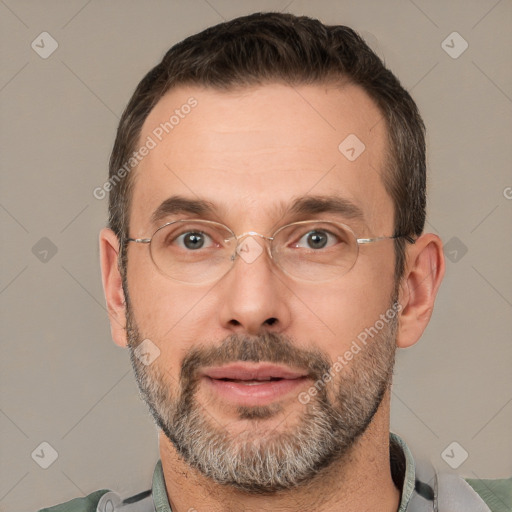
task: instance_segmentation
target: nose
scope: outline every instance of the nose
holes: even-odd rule
[[[261,237],[248,236],[239,242],[233,266],[218,284],[220,321],[223,328],[233,332],[244,333],[255,335],[265,331],[281,332],[288,327],[290,320],[290,307],[293,294],[286,283],[286,279],[274,264],[267,250],[266,243]]]

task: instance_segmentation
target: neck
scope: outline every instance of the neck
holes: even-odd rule
[[[259,511],[268,510],[284,511],[313,510],[317,512],[363,512],[368,511],[397,512],[401,493],[395,486],[391,476],[389,452],[389,390],[369,427],[342,460],[337,460],[319,472],[313,480],[292,490],[282,491],[269,495],[250,494],[225,486],[217,484],[198,472],[181,459],[170,441],[160,432],[160,453],[168,498],[173,512],[187,512],[195,510],[208,510],[212,512],[233,512],[243,510]]]

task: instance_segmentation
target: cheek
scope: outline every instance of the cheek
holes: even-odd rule
[[[199,341],[208,341],[205,337],[210,330],[207,323],[211,321],[213,305],[209,293],[213,285],[205,286],[192,286],[178,283],[167,278],[155,270],[149,256],[145,259],[141,257],[134,256],[128,263],[128,289],[133,315],[139,331],[140,335],[153,341],[159,348],[162,356],[160,360],[172,365],[174,361],[181,361],[191,347]]]
[[[189,318],[197,305],[197,296],[191,298],[185,290],[178,289],[175,283],[169,283],[166,278],[146,277],[131,275],[128,280],[129,291],[133,315],[140,335],[142,339],[148,339],[158,347],[159,354],[152,364],[153,368],[159,372],[153,375],[153,379],[157,378],[161,385],[171,387],[174,394],[179,387],[179,382],[181,363],[192,343],[192,339],[197,339],[197,322],[191,322]]]
[[[348,274],[333,282],[319,284],[319,286],[302,287],[297,293],[303,303],[308,310],[307,315],[296,313],[298,318],[297,335],[300,339],[315,344],[322,350],[326,351],[333,361],[347,350],[360,333],[373,326],[380,318],[380,314],[385,314],[391,305],[394,282],[394,261],[383,264],[364,262],[362,257],[361,263],[365,263],[363,272],[359,272],[354,268]],[[300,318],[307,318],[306,322],[300,326]]]

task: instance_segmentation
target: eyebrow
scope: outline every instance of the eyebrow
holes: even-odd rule
[[[151,217],[151,223],[156,224],[166,217],[180,213],[186,213],[201,216],[212,216],[217,210],[217,209],[214,203],[201,199],[192,199],[177,195],[174,195],[162,202],[153,213]]]
[[[337,214],[350,219],[360,220],[364,220],[364,214],[360,207],[351,201],[342,197],[331,195],[326,196],[320,195],[310,195],[297,198],[292,204],[288,212],[293,215],[314,215],[322,213],[330,213]]]
[[[281,216],[299,216],[316,215],[324,213],[328,213],[340,215],[348,219],[364,221],[364,214],[360,207],[351,201],[342,197],[331,195],[306,195],[294,199],[291,204],[281,202],[276,207],[276,212]],[[151,217],[151,222],[156,225],[165,218],[169,216],[183,213],[188,214],[207,217],[217,217],[220,207],[213,202],[202,199],[193,199],[178,195],[174,195],[162,202],[153,213]]]

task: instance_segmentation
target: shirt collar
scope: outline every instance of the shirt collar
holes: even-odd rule
[[[165,482],[161,460],[158,460],[154,471],[152,485],[152,495],[156,512],[172,512],[167,496]]]
[[[393,479],[395,482],[403,478],[403,483],[401,491],[401,498],[398,510],[398,512],[406,512],[410,500],[415,487],[415,475],[416,471],[414,459],[410,450],[404,440],[394,433],[390,433],[390,452],[395,446],[403,455],[405,470],[402,475],[396,474],[397,469],[393,468],[393,463],[391,466],[393,475]]]
[[[405,441],[396,434],[390,432],[390,453],[394,448],[397,453],[403,455],[401,463],[393,464],[393,457],[391,457],[391,467],[394,482],[403,480],[403,485],[401,491],[401,497],[398,512],[406,512],[411,497],[414,490],[415,482],[415,472],[416,472],[414,459]],[[152,485],[152,494],[156,512],[172,512],[167,496],[165,482],[161,460],[158,460],[154,471]],[[400,475],[403,471],[405,465],[405,473]]]

